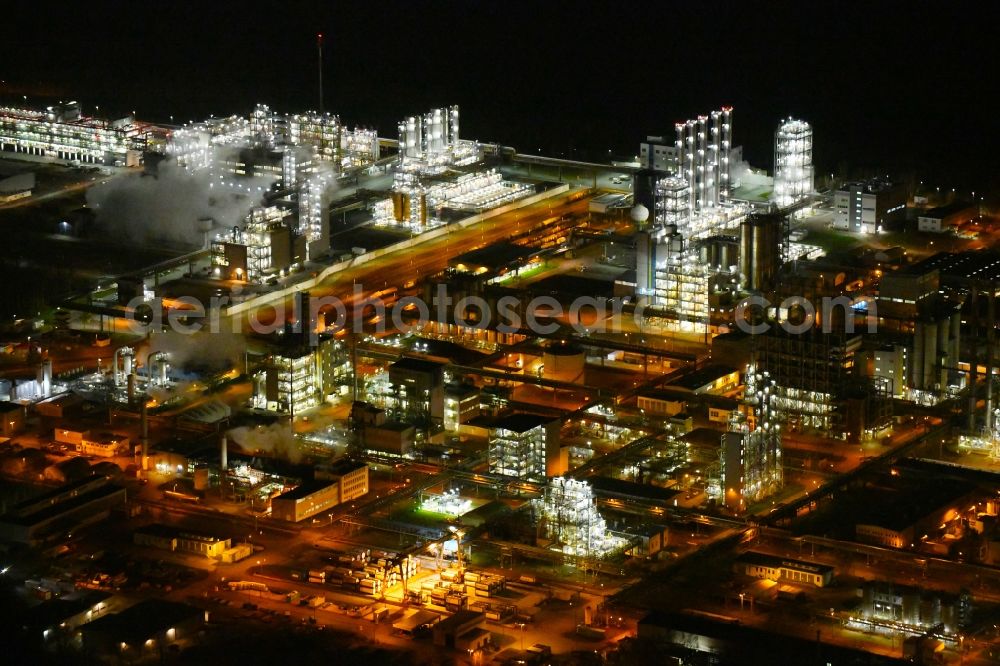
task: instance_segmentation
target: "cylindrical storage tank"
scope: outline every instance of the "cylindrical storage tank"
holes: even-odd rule
[[[394,218],[397,222],[401,222],[407,219],[408,206],[405,201],[406,195],[400,192],[393,192],[391,195],[393,206],[393,214]]]
[[[930,323],[924,326],[924,333],[923,380],[925,389],[930,390],[934,388],[935,378],[934,372],[937,360],[938,349],[937,340],[937,325]]]
[[[949,340],[949,356],[953,365],[957,366],[960,356],[961,317],[960,312],[955,312],[950,318],[950,326],[951,328]]]
[[[715,256],[716,256],[714,244],[710,243],[705,243],[698,248],[700,261],[704,264],[715,265]]]
[[[585,356],[583,349],[575,345],[565,344],[554,344],[547,347],[543,354],[543,378],[556,381],[573,382],[581,380],[584,374]]]
[[[747,220],[740,225],[740,251],[739,270],[748,288],[753,288],[752,278],[753,260],[752,250],[753,244],[753,235],[751,223]]]
[[[943,390],[947,386],[948,378],[948,368],[956,365],[958,361],[950,356],[950,346],[949,341],[951,325],[949,319],[945,318],[938,322],[938,327],[937,340],[938,350],[936,357],[941,359],[941,363],[936,381]]]
[[[720,242],[718,245],[718,255],[716,265],[722,268],[727,268],[735,263],[732,256],[733,250],[733,244],[725,242]]]
[[[763,238],[764,232],[763,226],[754,222],[751,226],[751,268],[752,276],[751,283],[754,289],[761,289],[762,276],[761,255],[764,244]]]
[[[922,322],[917,322],[914,324],[913,347],[910,364],[911,369],[909,374],[911,387],[918,390],[924,390],[923,366],[924,348],[924,326]]]

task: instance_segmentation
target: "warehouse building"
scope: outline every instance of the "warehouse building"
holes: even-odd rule
[[[456,648],[465,636],[471,634],[477,637],[481,637],[483,627],[485,623],[485,613],[468,610],[460,610],[453,615],[435,624],[433,628],[434,645],[441,647]]]
[[[140,602],[119,613],[107,615],[82,626],[81,631],[84,649],[90,652],[111,656],[115,655],[124,662],[158,656],[165,647],[178,642],[195,638],[207,619],[207,612],[186,604],[153,599]]]
[[[7,513],[0,517],[0,540],[29,544],[34,544],[59,535],[78,526],[95,523],[107,518],[112,508],[124,504],[126,499],[125,489],[110,483],[109,477],[101,475],[86,477],[14,505]]]
[[[161,549],[173,552],[178,551],[197,554],[214,559],[223,559],[224,555],[233,549],[231,539],[178,528],[171,526],[157,523],[140,528],[133,533],[134,543]]]

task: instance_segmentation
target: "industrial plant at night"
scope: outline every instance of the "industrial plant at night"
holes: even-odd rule
[[[89,33],[116,35],[69,60],[39,49],[50,36],[25,23],[15,58],[0,82],[0,284],[0,582],[10,663],[202,663],[365,660],[374,664],[804,664],[987,664],[1000,662],[1000,405],[997,298],[1000,294],[1000,186],[982,145],[938,149],[959,106],[917,99],[968,90],[945,79],[894,106],[902,36],[878,44],[861,35],[846,65],[844,31],[781,44],[758,35],[806,30],[772,6],[744,20],[734,7],[704,10],[733,52],[691,61],[711,41],[693,7],[670,7],[682,58],[664,66],[646,45],[623,38],[665,23],[663,7],[570,20],[553,6],[491,13],[432,4],[384,12],[330,6],[263,21],[211,41],[172,26],[169,6],[119,28],[122,17]],[[908,87],[938,67],[925,54]],[[92,22],[66,8],[65,30]],[[996,119],[980,122],[983,138],[996,135]],[[901,148],[916,142],[928,160]]]

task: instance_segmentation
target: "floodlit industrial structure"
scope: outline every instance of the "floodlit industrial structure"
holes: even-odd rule
[[[559,421],[551,418],[532,414],[515,413],[505,417],[496,422],[490,431],[489,446],[489,467],[491,472],[500,475],[535,481],[542,481],[555,470],[558,463],[559,449]]]
[[[371,207],[374,223],[378,225],[401,226],[417,232],[446,224],[443,213],[448,210],[474,214],[513,202],[534,193],[531,185],[506,180],[497,169],[479,171],[455,170],[481,162],[484,152],[478,142],[459,139],[459,111],[457,106],[432,110],[422,116],[410,116],[399,123],[399,159],[393,166],[393,183],[390,196],[374,203]]]
[[[415,231],[436,227],[446,223],[441,214],[445,209],[473,214],[510,203],[533,193],[533,187],[527,184],[505,180],[497,168],[458,175],[447,181],[426,182],[417,172],[397,171],[394,176],[391,196],[375,203],[372,207],[373,223],[380,225],[407,226]]]
[[[248,117],[233,115],[226,118],[212,118],[176,129],[171,133],[167,146],[167,154],[175,158],[180,165],[195,170],[214,167],[222,172],[247,176],[260,175],[259,168],[247,163],[248,151],[260,151],[265,155],[253,155],[253,162],[263,161],[271,165],[266,169],[284,177],[283,186],[290,189],[324,163],[335,174],[375,162],[379,156],[378,138],[374,130],[361,128],[349,129],[342,126],[338,116],[327,113],[276,114],[267,105],[258,104]],[[232,148],[236,151],[219,151],[224,148]]]
[[[637,290],[650,304],[671,314],[673,318],[671,326],[677,330],[688,332],[705,332],[711,324],[713,311],[735,305],[737,292],[744,286],[739,273],[740,258],[738,254],[739,244],[735,238],[719,236],[688,241],[672,224],[647,232],[641,232],[637,247]]]
[[[50,158],[58,160],[113,166],[139,166],[144,152],[158,148],[164,141],[165,130],[150,124],[136,121],[132,116],[109,120],[82,115],[80,103],[73,101],[50,106],[43,110],[27,108],[0,107],[0,147],[3,151]]]
[[[236,115],[221,119],[211,119],[179,128],[172,132],[167,147],[167,154],[186,169],[201,173],[210,186],[241,192],[264,194],[265,189],[278,188],[297,209],[297,223],[287,225],[306,241],[299,260],[318,258],[329,250],[329,203],[331,190],[337,178],[349,171],[369,166],[379,159],[379,143],[376,131],[362,128],[349,129],[342,126],[338,116],[327,113],[276,114],[266,105],[258,104],[248,118]],[[247,178],[264,179],[247,182]]]
[[[439,494],[431,494],[424,497],[420,505],[422,510],[433,512],[440,513],[452,516],[461,516],[473,509],[472,500],[462,497],[456,489]]]
[[[778,491],[783,483],[782,448],[781,428],[773,403],[775,396],[775,384],[768,374],[752,366],[747,369],[744,395],[741,406],[732,412],[728,431],[722,436],[722,490],[725,504],[734,511],[745,511],[751,503],[762,500]]]
[[[550,480],[545,489],[544,498],[536,503],[546,539],[552,541],[552,548],[573,556],[589,558],[600,558],[625,546],[624,540],[609,533],[604,519],[599,512],[594,501],[593,491],[589,483],[566,477],[555,477]]]
[[[304,260],[305,250],[303,237],[293,233],[290,224],[291,211],[277,206],[253,208],[246,218],[243,227],[235,227],[228,232],[217,236],[212,243],[212,262],[215,275],[226,279],[259,283],[271,275],[287,270],[291,266]]]
[[[338,384],[345,385],[351,370],[349,358],[345,344],[332,336],[319,334],[314,345],[309,343],[311,333],[307,326],[305,331],[298,334],[299,340],[286,340],[267,357],[261,369],[254,376],[254,393],[250,403],[252,407],[281,414],[297,415],[319,405],[334,393]]]
[[[773,200],[780,207],[786,207],[799,202],[812,193],[814,189],[814,171],[812,154],[813,142],[812,128],[807,122],[788,118],[779,125],[775,135],[774,178]]]
[[[712,111],[709,116],[701,116],[675,125],[676,137],[675,144],[680,175],[686,178],[690,187],[687,210],[692,217],[728,201],[731,190],[730,167],[730,157],[733,111],[731,107],[724,107],[720,110]]]
[[[459,107],[455,105],[450,107],[433,109],[421,116],[409,116],[398,124],[400,165],[405,170],[426,173],[437,173],[454,166],[460,166],[473,163],[481,159],[481,149],[476,142],[459,139]]]

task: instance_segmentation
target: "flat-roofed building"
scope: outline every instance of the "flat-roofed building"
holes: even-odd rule
[[[867,181],[849,182],[834,193],[834,228],[853,232],[874,233],[881,229],[890,230],[899,227],[905,219],[906,209],[906,190],[904,184],[878,179]]]
[[[436,431],[443,427],[444,415],[444,364],[428,360],[409,357],[405,357],[389,366],[389,379],[393,394],[386,402],[386,406],[396,419],[410,423],[424,430]]]
[[[91,455],[101,457],[113,457],[127,452],[128,446],[130,441],[128,436],[114,433],[103,432],[99,433],[92,433],[85,436],[79,445],[77,450],[84,455]]]
[[[334,507],[340,503],[340,481],[319,480],[304,483],[293,489],[285,492],[271,500],[272,516],[281,520],[292,522],[298,522]]]
[[[339,504],[351,501],[368,493],[369,489],[369,466],[365,463],[341,458],[330,465],[318,467],[315,472],[315,481],[330,481],[339,483]]]
[[[710,364],[681,377],[668,385],[672,388],[690,392],[697,395],[708,394],[720,395],[736,389],[740,382],[740,374],[738,370],[732,367],[718,364]]]
[[[686,404],[683,400],[679,400],[676,392],[652,390],[639,394],[637,398],[637,406],[644,414],[662,416],[673,416],[685,411]]]
[[[149,598],[119,613],[106,615],[81,627],[83,647],[89,652],[111,656],[122,661],[137,661],[144,657],[155,659],[167,645],[195,638],[206,620],[208,612],[186,604]]]
[[[783,558],[759,552],[750,551],[740,555],[737,559],[735,567],[738,572],[751,577],[783,582],[789,582],[813,585],[817,587],[826,587],[832,580],[835,570],[832,566],[787,558]]]
[[[110,483],[109,476],[93,475],[63,485],[41,495],[16,504],[5,514],[0,517],[0,539],[14,542],[30,544],[39,543],[80,526],[94,523],[106,519],[113,507],[124,504],[126,499],[125,489]]]
[[[543,481],[549,476],[557,476],[566,470],[560,470],[560,419],[534,414],[516,413],[499,418],[490,430],[489,443],[489,472],[526,480]]]
[[[134,543],[170,551],[177,551],[188,552],[203,555],[209,558],[218,559],[225,552],[231,548],[231,539],[157,523],[137,529],[133,534]]]
[[[483,628],[485,624],[485,613],[468,610],[460,610],[451,616],[435,624],[433,628],[434,645],[439,647],[456,648],[460,637],[464,636],[470,632]]]
[[[461,431],[463,426],[480,415],[480,392],[477,387],[467,384],[448,384],[445,388],[444,411],[444,429],[453,432]]]
[[[923,211],[918,214],[917,219],[919,231],[938,233],[953,231],[957,229],[962,223],[970,220],[977,216],[979,212],[977,206],[964,202],[957,201],[950,204]]]
[[[397,421],[386,421],[378,425],[366,424],[362,426],[363,445],[366,450],[379,454],[383,454],[394,457],[400,457],[407,456],[414,447],[416,427],[410,424]]]
[[[79,627],[113,611],[121,603],[121,599],[103,591],[95,590],[84,590],[65,598],[51,599],[29,609],[27,613],[16,621],[30,639],[41,638],[43,644],[53,644],[59,641],[71,638]]]

